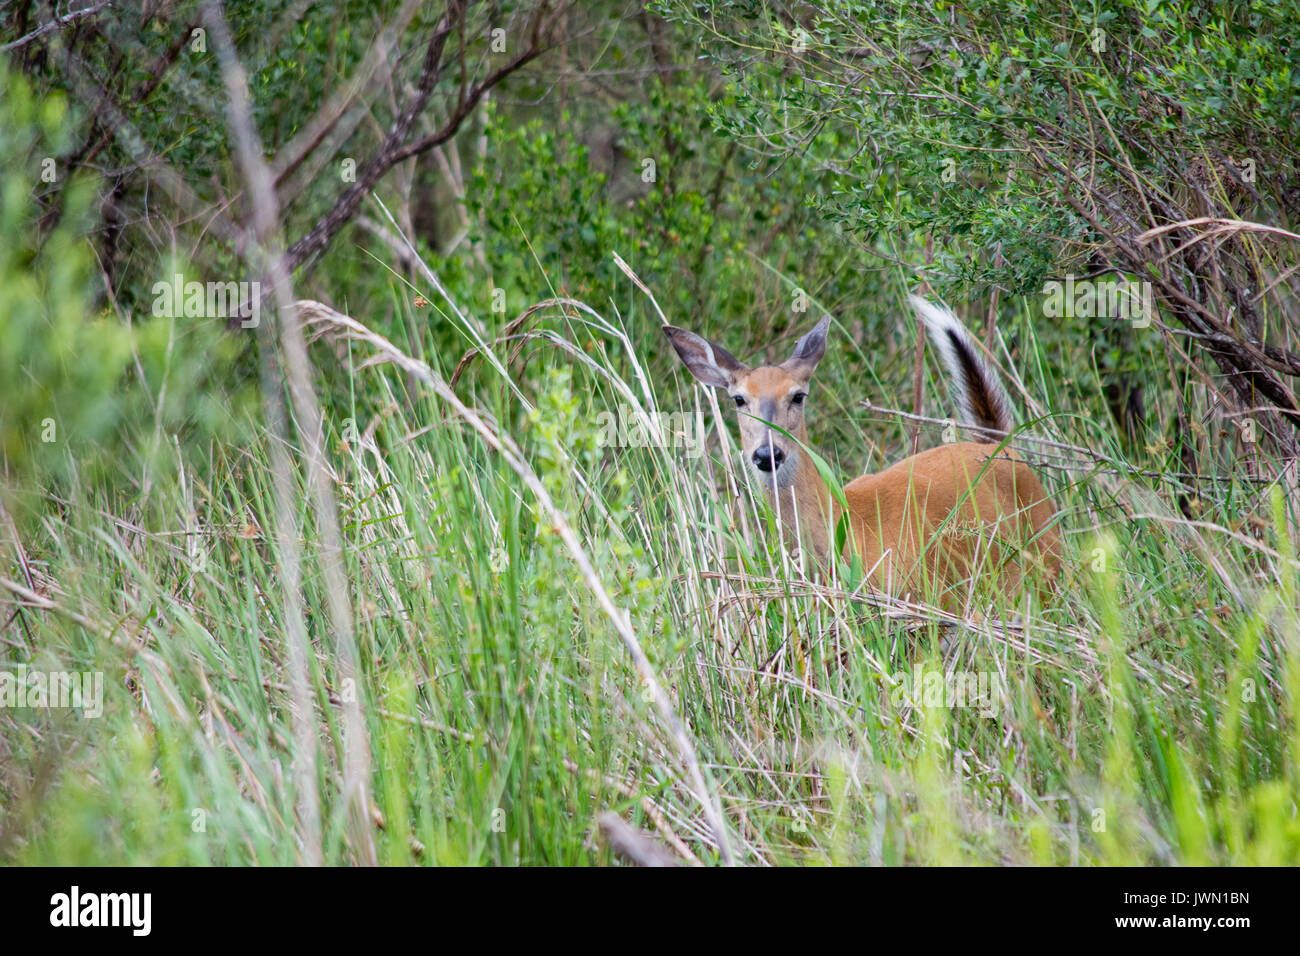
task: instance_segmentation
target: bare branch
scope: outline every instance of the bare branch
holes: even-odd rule
[[[365,197],[379,180],[398,160],[392,157],[407,137],[416,117],[423,111],[434,88],[442,76],[445,45],[455,23],[464,16],[465,0],[453,0],[430,38],[416,91],[395,119],[378,154],[359,172],[357,180],[346,189],[333,206],[316,224],[309,233],[289,248],[286,258],[290,273],[310,257],[324,248],[341,227],[353,218]]]
[[[311,152],[318,147],[348,110],[371,84],[380,67],[386,63],[398,37],[410,23],[422,0],[407,0],[388,26],[378,34],[353,76],[322,105],[317,112],[290,141],[281,146],[271,163],[271,167],[277,186],[300,165]]]
[[[9,43],[0,46],[0,53],[8,52],[22,47],[43,36],[61,29],[68,24],[91,16],[112,5],[112,0],[101,0],[91,6],[80,9],[72,10],[62,16],[54,18],[35,30]]]
[[[306,235],[291,246],[286,255],[291,271],[326,247],[335,234],[354,218],[364,198],[387,171],[401,161],[445,143],[455,135],[487,91],[546,51],[543,38],[549,18],[550,6],[547,0],[539,4],[533,18],[528,46],[504,64],[464,91],[448,118],[437,131],[411,143],[406,142],[416,118],[424,111],[433,90],[444,73],[443,55],[447,38],[453,28],[463,27],[465,0],[453,0],[430,40],[416,90],[395,120],[378,152],[358,174],[357,181],[341,194],[333,206]]]

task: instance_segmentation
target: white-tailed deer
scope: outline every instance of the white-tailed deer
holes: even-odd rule
[[[850,536],[875,589],[896,596],[944,593],[974,580],[996,582],[1011,594],[1019,590],[1026,575],[1034,573],[1045,590],[1059,571],[1060,537],[1052,521],[1055,510],[1037,476],[1009,449],[996,444],[1014,429],[1009,400],[997,375],[981,355],[963,325],[950,311],[913,296],[912,302],[954,381],[962,418],[986,440],[950,443],[913,455],[880,472],[858,477],[843,487]],[[843,509],[801,447],[807,447],[805,404],[813,372],[826,351],[827,317],[798,341],[790,358],[778,366],[747,367],[724,348],[688,331],[669,326],[663,328],[682,361],[700,383],[726,389],[738,408],[744,459],[779,515],[788,536],[826,561]]]

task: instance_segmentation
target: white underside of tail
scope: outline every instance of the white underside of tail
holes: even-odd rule
[[[951,378],[961,420],[986,432],[988,437],[1001,437],[1014,430],[1014,419],[1009,398],[999,377],[988,362],[962,322],[948,309],[911,294],[909,301],[927,328],[929,342],[938,352]]]

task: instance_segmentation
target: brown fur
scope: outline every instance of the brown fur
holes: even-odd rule
[[[893,596],[933,592],[939,594],[972,579],[996,578],[1007,592],[1018,592],[1027,573],[1037,572],[1044,588],[1053,582],[1060,569],[1060,534],[1051,523],[1055,510],[1043,486],[1028,465],[998,445],[964,442],[935,447],[903,460],[882,471],[857,477],[842,488],[850,516],[852,542],[875,589]],[[837,526],[843,509],[812,468],[801,469],[793,487],[780,497],[782,506],[795,505],[803,540],[822,558],[830,552],[828,532]]]

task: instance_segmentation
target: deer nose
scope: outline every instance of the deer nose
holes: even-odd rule
[[[773,471],[780,467],[786,456],[782,448],[763,445],[754,452],[752,458],[754,464],[760,471],[767,472]]]

